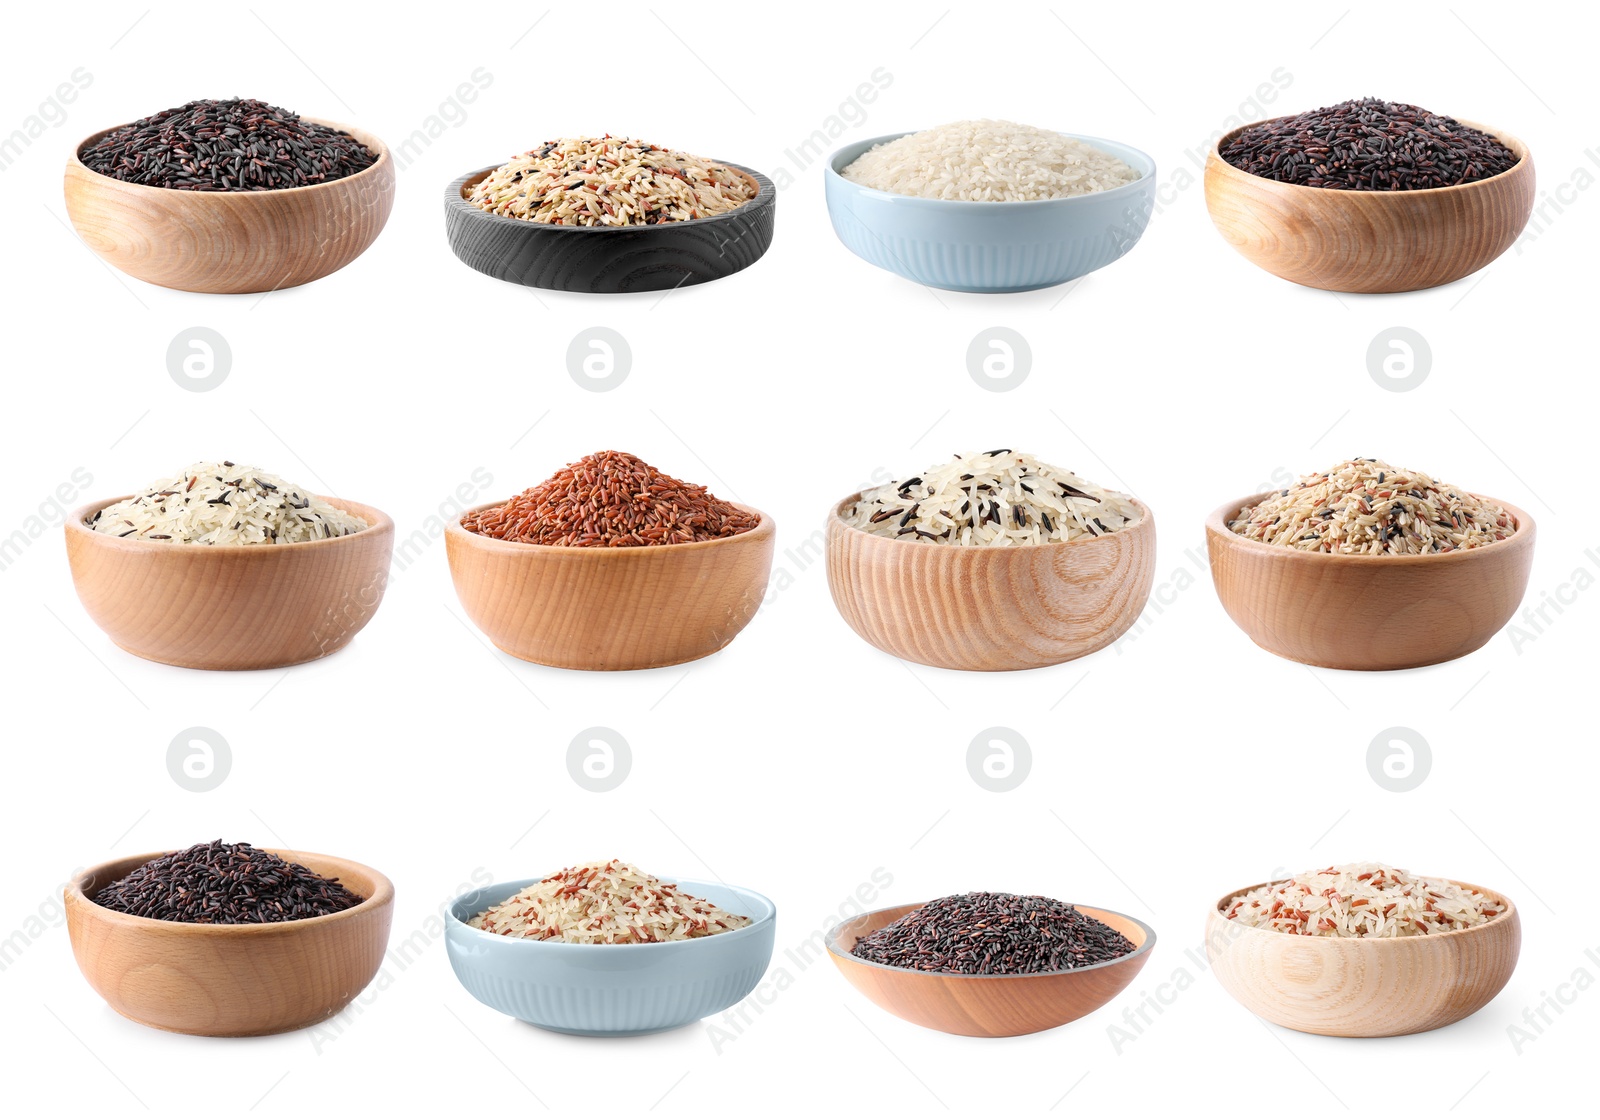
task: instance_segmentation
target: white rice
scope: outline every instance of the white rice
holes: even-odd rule
[[[907,135],[869,149],[839,173],[848,180],[873,189],[924,198],[969,201],[1027,201],[1071,197],[1107,190],[1138,181],[1142,175],[1120,159],[1060,133],[1005,121],[979,120],[957,122]]]
[[[1312,871],[1235,896],[1225,912],[1228,919],[1253,927],[1306,936],[1395,938],[1439,933],[1481,925],[1508,909],[1507,903],[1445,880],[1427,880],[1386,864],[1360,863]]]
[[[163,479],[130,498],[100,510],[87,522],[94,531],[120,537],[186,544],[224,546],[298,543],[348,535],[368,528],[367,522],[262,469],[222,461],[196,463],[177,475]]]
[[[1033,545],[1107,535],[1142,517],[1141,511],[1127,495],[1106,489],[1069,472],[1008,448],[954,459],[908,479],[868,490],[841,515],[847,526],[878,535],[921,543],[988,546]]]

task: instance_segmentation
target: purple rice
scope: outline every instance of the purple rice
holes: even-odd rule
[[[1495,137],[1450,118],[1410,105],[1366,97],[1244,128],[1218,150],[1222,159],[1244,172],[1280,182],[1327,189],[1362,191],[1417,190],[1445,187],[1480,181],[1504,173],[1520,162],[1519,157]]]
[[[307,868],[241,842],[230,844],[217,840],[153,859],[100,890],[93,899],[96,904],[122,913],[164,921],[228,925],[284,922],[321,916],[346,910],[365,900],[332,878],[322,877]]]
[[[263,191],[307,186],[339,180],[371,167],[379,157],[350,134],[304,120],[295,113],[254,99],[196,100],[113,130],[80,152],[80,159],[90,170],[122,181],[167,189],[214,192]]]
[[[856,941],[851,954],[869,962],[927,972],[967,975],[1021,975],[1064,971],[1114,960],[1134,952],[1136,947],[1126,936],[1066,903],[1040,896],[979,892],[936,899]]]

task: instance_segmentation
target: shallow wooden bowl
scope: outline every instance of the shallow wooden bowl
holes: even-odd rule
[[[827,935],[826,943],[833,962],[856,989],[884,1010],[917,1025],[946,1033],[982,1037],[1008,1037],[1052,1029],[1092,1013],[1124,990],[1144,967],[1157,937],[1151,928],[1135,918],[1111,911],[1079,906],[1079,911],[1123,933],[1136,947],[1132,953],[1112,961],[1061,972],[1015,976],[966,976],[923,972],[866,961],[851,954],[857,940],[895,921],[924,903],[880,909],[841,923]]]
[[[1229,892],[1212,908],[1206,923],[1207,954],[1217,978],[1225,990],[1255,1015],[1281,1026],[1309,1033],[1346,1037],[1384,1037],[1428,1031],[1452,1024],[1480,1010],[1504,988],[1516,966],[1521,942],[1520,916],[1514,905],[1481,926],[1451,932],[1400,938],[1341,938],[1294,935],[1242,925],[1223,916],[1232,899],[1255,886]],[[1465,886],[1504,900],[1500,893],[1461,882]]]
[[[390,567],[394,533],[393,520],[376,508],[341,499],[323,499],[369,522],[366,531],[327,540],[287,544],[213,547],[121,538],[89,529],[87,519],[122,498],[96,501],[75,511],[65,523],[67,553],[77,594],[90,617],[121,649],[148,660],[194,669],[239,670],[278,668],[314,660],[340,650],[370,621],[382,600]]]
[[[1249,540],[1230,531],[1226,521],[1275,492],[1269,491],[1220,506],[1205,521],[1211,573],[1219,598],[1230,617],[1260,647],[1290,660],[1328,668],[1358,670],[1391,670],[1417,667],[1455,659],[1482,647],[1508,622],[1523,599],[1531,568],[1536,531],[1532,517],[1507,502],[1485,497],[1510,512],[1518,530],[1507,540],[1458,552],[1417,556],[1349,556],[1315,553]]]
[[[451,249],[467,266],[493,277],[525,286],[573,292],[618,293],[666,290],[723,278],[753,265],[770,247],[774,230],[776,190],[769,178],[751,169],[725,163],[757,186],[757,197],[731,211],[706,218],[644,226],[601,227],[553,225],[489,213],[465,200],[470,189],[497,168],[486,167],[459,177],[445,191],[446,232]]]
[[[268,191],[210,192],[178,190],[128,183],[89,170],[78,154],[112,130],[102,129],[79,143],[66,167],[64,190],[68,215],[83,241],[107,263],[140,280],[170,288],[203,293],[254,293],[292,287],[320,279],[348,265],[371,245],[385,225],[392,207],[395,182],[394,163],[386,146],[372,134],[352,127],[306,117],[302,119],[349,133],[379,156],[376,164],[356,174],[330,183]]]
[[[836,504],[827,523],[827,574],[835,605],[851,628],[875,647],[901,659],[948,669],[992,671],[1029,669],[1061,663],[1104,648],[1129,629],[1143,611],[1154,581],[1156,534],[1150,509],[1135,500],[1142,519],[1106,536],[1039,545],[984,547],[923,544],[878,536],[846,525],[841,514],[861,497],[859,492]]]
[[[1235,168],[1220,157],[1220,151],[1243,127],[1221,137],[1208,154],[1204,176],[1205,198],[1213,222],[1225,240],[1254,264],[1279,277],[1314,288],[1353,293],[1389,293],[1429,288],[1455,281],[1486,266],[1517,241],[1530,216],[1536,189],[1534,163],[1527,147],[1506,132],[1463,121],[1495,137],[1521,159],[1513,168],[1495,177],[1464,185],[1414,191],[1355,191],[1319,188],[1276,182]]]
[[[503,651],[521,659],[554,667],[588,670],[620,670],[654,668],[699,659],[721,650],[749,623],[764,599],[774,550],[774,520],[749,506],[738,506],[761,517],[756,528],[732,537],[703,542],[645,547],[561,547],[509,542],[467,531],[456,518],[446,527],[447,556],[458,597],[471,620]],[[475,507],[470,513],[504,503],[494,502]]]
[[[119,1014],[146,1025],[179,1033],[224,1037],[273,1034],[307,1027],[334,1016],[362,991],[376,975],[387,949],[394,898],[392,883],[377,871],[352,861],[310,853],[275,850],[274,854],[339,881],[366,900],[344,912],[290,922],[224,926],[163,921],[114,912],[92,902],[97,891],[165,851],[106,862],[85,872],[64,891],[68,933],[79,968],[92,988]]]

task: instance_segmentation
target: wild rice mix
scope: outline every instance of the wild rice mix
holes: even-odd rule
[[[368,528],[367,522],[262,469],[222,461],[196,463],[177,475],[162,480],[130,498],[101,509],[87,520],[88,527],[103,534],[145,540],[220,546],[300,543],[348,535]]]
[[[868,490],[841,515],[848,526],[881,536],[929,544],[1000,546],[1069,541],[1113,533],[1143,516],[1129,497],[1090,482],[1073,473],[1006,448],[968,456],[959,456],[908,479]]]
[[[317,917],[347,910],[365,900],[333,879],[245,843],[227,843],[217,840],[153,859],[97,892],[92,901],[110,910],[165,921],[223,925],[273,923]]]
[[[740,172],[709,160],[640,141],[608,136],[552,140],[509,161],[472,187],[467,200],[487,212],[545,224],[595,226],[651,225],[703,218],[731,211],[757,196],[754,183]]]
[[[1259,542],[1310,551],[1348,555],[1413,555],[1443,553],[1487,545],[1511,537],[1517,529],[1512,516],[1503,508],[1436,481],[1423,473],[1394,467],[1380,459],[1364,458],[1344,461],[1322,473],[1302,477],[1294,487],[1282,490],[1254,506],[1244,508],[1227,524],[1234,533]]]
[[[1445,880],[1428,880],[1382,863],[1361,863],[1314,870],[1240,894],[1228,902],[1225,917],[1249,926],[1296,935],[1334,937],[1404,937],[1441,933],[1481,925],[1509,909],[1506,902]]]
[[[749,925],[752,919],[731,913],[621,861],[591,862],[563,869],[471,918],[467,924],[486,932],[512,937],[577,944],[620,945],[680,941],[732,931]]]
[[[462,516],[461,526],[468,531],[512,542],[567,547],[639,547],[710,541],[744,533],[759,525],[759,517],[711,495],[706,488],[669,477],[632,454],[609,450],[587,456],[504,503]]]

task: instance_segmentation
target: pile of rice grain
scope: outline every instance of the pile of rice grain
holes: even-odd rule
[[[1413,555],[1449,552],[1490,544],[1511,537],[1517,529],[1512,517],[1505,509],[1450,486],[1438,483],[1424,473],[1394,467],[1380,459],[1365,458],[1343,461],[1323,473],[1303,476],[1295,486],[1281,491],[1254,506],[1243,509],[1227,524],[1234,533],[1259,542],[1310,551],[1351,555]]]
[[[196,463],[177,475],[159,481],[134,496],[100,510],[88,520],[89,527],[100,533],[146,540],[220,546],[300,543],[349,535],[368,528],[367,522],[262,469],[222,461]]]
[[[869,149],[840,172],[845,179],[872,189],[930,199],[1009,202],[1063,198],[1099,192],[1138,181],[1142,175],[1120,159],[1060,133],[1005,121],[975,120],[952,123],[901,137]]]
[[[1382,863],[1359,863],[1306,872],[1292,878],[1245,892],[1231,899],[1224,916],[1248,926],[1303,936],[1395,938],[1440,933],[1482,925],[1508,909],[1508,903],[1445,880],[1428,880]]]
[[[841,515],[848,526],[881,536],[933,544],[996,546],[1040,544],[1101,536],[1120,530],[1143,515],[1128,496],[1094,484],[1073,473],[1007,448],[968,456],[959,456],[909,479],[864,491],[856,503]]]
[[[740,172],[709,160],[640,141],[608,136],[553,140],[512,159],[470,189],[468,201],[487,212],[545,224],[595,226],[651,225],[703,218],[731,211],[754,198],[757,192],[751,181]]]
[[[687,940],[735,930],[749,925],[752,919],[732,914],[622,861],[589,862],[561,870],[470,919],[468,924],[489,933],[535,940],[552,940],[575,944],[625,945]]]

